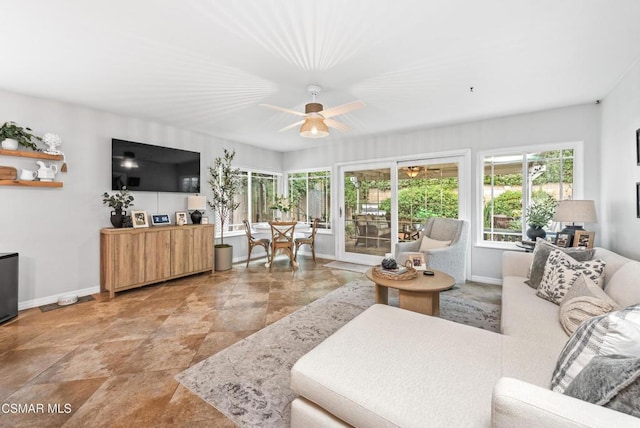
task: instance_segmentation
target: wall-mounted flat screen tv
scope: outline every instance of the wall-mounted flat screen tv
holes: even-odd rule
[[[125,187],[132,191],[174,192],[195,193],[200,193],[200,153],[196,152],[139,143],[117,139],[112,139],[112,190],[119,190]]]

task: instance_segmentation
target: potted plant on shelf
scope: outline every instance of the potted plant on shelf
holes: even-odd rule
[[[126,213],[125,209],[133,205],[134,198],[126,188],[123,188],[116,193],[111,195],[106,192],[102,194],[103,200],[103,204],[112,208],[110,220],[114,228],[122,228]]]
[[[538,238],[543,239],[546,237],[546,231],[543,229],[548,225],[554,214],[557,203],[551,196],[545,197],[534,200],[527,210],[527,221],[529,226],[530,226],[526,233],[530,240],[534,241]]]
[[[212,197],[208,202],[209,206],[217,215],[220,226],[220,243],[215,245],[215,271],[222,271],[232,269],[233,250],[232,246],[224,243],[224,239],[225,225],[234,211],[238,208],[239,204],[235,199],[240,190],[240,169],[233,169],[231,165],[235,155],[235,150],[231,152],[224,148],[224,156],[216,158],[213,165],[209,168],[210,178],[208,182],[212,191]]]
[[[5,122],[0,129],[0,139],[2,148],[8,150],[17,150],[19,145],[37,151],[41,151],[31,139],[42,141],[41,138],[31,133],[31,129],[27,127],[20,127],[15,122],[9,121],[11,122]]]

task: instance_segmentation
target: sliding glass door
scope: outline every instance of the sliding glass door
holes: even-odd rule
[[[439,160],[421,160],[398,163],[397,171],[398,181],[397,206],[398,241],[405,241],[418,239],[423,226],[429,217],[459,218],[459,162],[454,159],[449,159],[445,161]],[[387,208],[386,203],[382,208]]]
[[[348,165],[339,167],[340,189],[339,215],[337,223],[337,258],[341,260],[371,265],[377,264],[386,253],[393,253],[396,242],[415,240],[420,237],[425,222],[431,217],[467,218],[463,187],[465,156],[456,156]]]
[[[342,236],[340,250],[342,259],[360,263],[371,264],[375,263],[386,253],[391,252],[392,238],[392,228],[391,211],[381,208],[391,196],[392,170],[392,165],[386,164],[354,166],[346,167],[341,170],[342,208],[339,219]]]

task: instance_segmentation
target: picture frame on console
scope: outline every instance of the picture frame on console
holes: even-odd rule
[[[591,232],[582,230],[575,231],[573,242],[573,247],[578,247],[593,248],[595,236],[595,232]]]
[[[556,242],[555,245],[562,248],[565,248],[569,246],[571,241],[571,235],[567,233],[558,233],[556,238]]]
[[[175,213],[176,217],[175,221],[176,225],[180,226],[183,225],[187,224],[188,220],[187,219],[187,212],[185,211],[179,211]]]
[[[133,228],[142,228],[149,227],[149,223],[148,216],[146,212],[147,211],[131,211],[131,216],[132,220]]]
[[[167,214],[154,214],[152,215],[151,216],[151,224],[154,226],[161,226],[168,225],[170,224],[169,215]]]

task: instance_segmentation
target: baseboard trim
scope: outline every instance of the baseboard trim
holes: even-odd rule
[[[24,301],[18,303],[18,309],[19,311],[32,308],[37,307],[44,305],[58,302],[59,297],[66,295],[72,294],[76,294],[80,297],[100,293],[100,286],[95,286],[97,287],[92,287],[58,294],[41,298]]]
[[[490,284],[495,285],[502,285],[502,281],[500,278],[496,278],[481,276],[473,275],[471,278],[472,281],[477,282]]]
[[[331,260],[335,260],[335,256],[333,255],[316,253],[316,258]],[[233,257],[233,263],[246,262],[247,258],[246,256],[241,256],[239,257]],[[298,254],[302,256],[306,256],[310,257],[312,256],[311,252],[301,251]],[[259,260],[261,258],[266,260],[266,256],[262,255],[263,256],[253,257],[252,255],[251,261]],[[285,253],[279,253],[279,255],[285,255]]]

